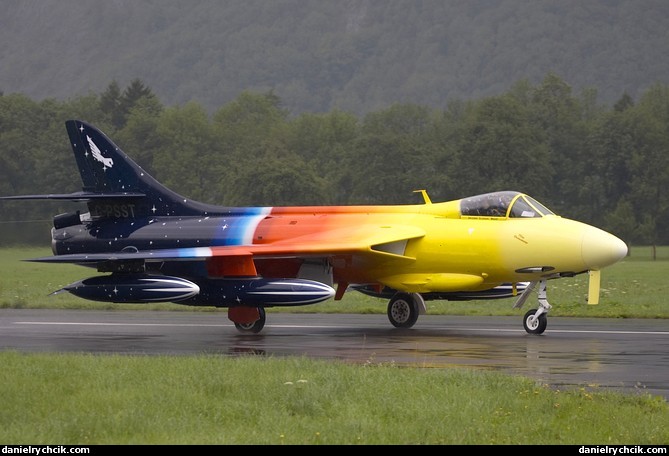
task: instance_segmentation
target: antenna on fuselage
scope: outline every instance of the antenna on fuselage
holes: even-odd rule
[[[414,190],[414,193],[421,193],[423,197],[425,204],[432,204],[432,202],[428,195],[426,190],[424,189],[420,189],[422,190]]]

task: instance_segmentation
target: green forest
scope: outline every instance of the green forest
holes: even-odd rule
[[[631,244],[669,244],[669,85],[656,84],[636,99],[624,93],[610,108],[596,103],[596,89],[577,93],[559,76],[550,72],[537,85],[522,79],[501,95],[466,101],[451,101],[444,110],[417,104],[397,104],[361,116],[337,110],[324,113],[293,114],[283,107],[281,97],[271,91],[243,92],[211,114],[198,102],[166,107],[147,84],[136,78],[124,88],[113,80],[104,91],[61,101],[50,99],[36,101],[22,94],[0,95],[0,196],[81,191],[81,184],[64,125],[66,119],[77,118],[95,124],[155,178],[182,195],[203,202],[232,206],[391,204],[420,204],[423,198],[413,190],[426,189],[432,201],[443,201],[499,190],[516,190],[528,193],[560,215],[589,223],[610,231]],[[1,201],[0,206],[0,243],[48,243],[52,215],[73,210],[73,202]]]

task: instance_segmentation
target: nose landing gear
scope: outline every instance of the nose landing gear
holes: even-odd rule
[[[546,279],[539,280],[538,299],[539,307],[528,311],[523,318],[523,326],[527,333],[535,335],[539,335],[543,333],[547,326],[547,314],[552,306],[547,302]],[[530,293],[538,283],[536,282],[531,282],[515,303],[514,308],[521,308],[527,299]]]

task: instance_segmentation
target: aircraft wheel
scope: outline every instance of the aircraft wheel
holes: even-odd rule
[[[547,317],[545,313],[540,314],[536,321],[531,322],[531,317],[533,317],[537,311],[537,309],[532,309],[527,312],[524,317],[523,322],[524,327],[527,333],[537,335],[542,334],[545,330],[547,326]]]
[[[396,293],[389,302],[387,312],[389,320],[395,327],[402,328],[410,328],[415,324],[418,318],[419,312],[418,304],[412,295],[407,293]]]
[[[259,307],[258,309],[260,317],[258,320],[252,323],[245,324],[239,323],[234,323],[236,328],[241,332],[246,333],[259,333],[264,327],[266,319],[266,313],[264,307]]]

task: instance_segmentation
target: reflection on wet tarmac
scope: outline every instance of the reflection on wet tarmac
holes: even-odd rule
[[[49,311],[0,309],[0,349],[15,349],[24,351],[141,354],[219,354],[223,356],[302,356],[364,364],[391,364],[417,368],[443,369],[457,367],[492,370],[534,378],[537,382],[559,388],[576,387],[623,390],[629,392],[659,394],[669,399],[669,329],[664,321],[644,320],[617,320],[552,318],[546,332],[540,336],[526,334],[518,317],[473,317],[425,316],[411,329],[396,329],[382,315],[271,315],[270,323],[258,334],[241,334],[223,316],[169,312],[133,312]]]
[[[299,354],[322,358],[338,359],[356,363],[392,364],[418,368],[444,368],[463,367],[487,370],[495,370],[536,379],[538,383],[545,384],[558,388],[583,387],[605,390],[610,389],[659,394],[669,398],[669,361],[664,354],[669,347],[669,333],[661,333],[650,336],[655,340],[651,342],[641,334],[629,334],[633,341],[622,342],[615,331],[601,333],[575,332],[557,333],[539,337],[525,334],[522,330],[491,331],[492,336],[484,329],[477,331],[464,331],[450,328],[439,330],[415,328],[408,330],[365,328],[310,331],[292,335],[289,343],[282,343],[284,338],[275,333],[244,340],[244,349],[252,348],[267,355],[282,356]],[[661,362],[653,368],[645,367],[657,361],[659,355]],[[660,379],[657,372],[665,377]]]

